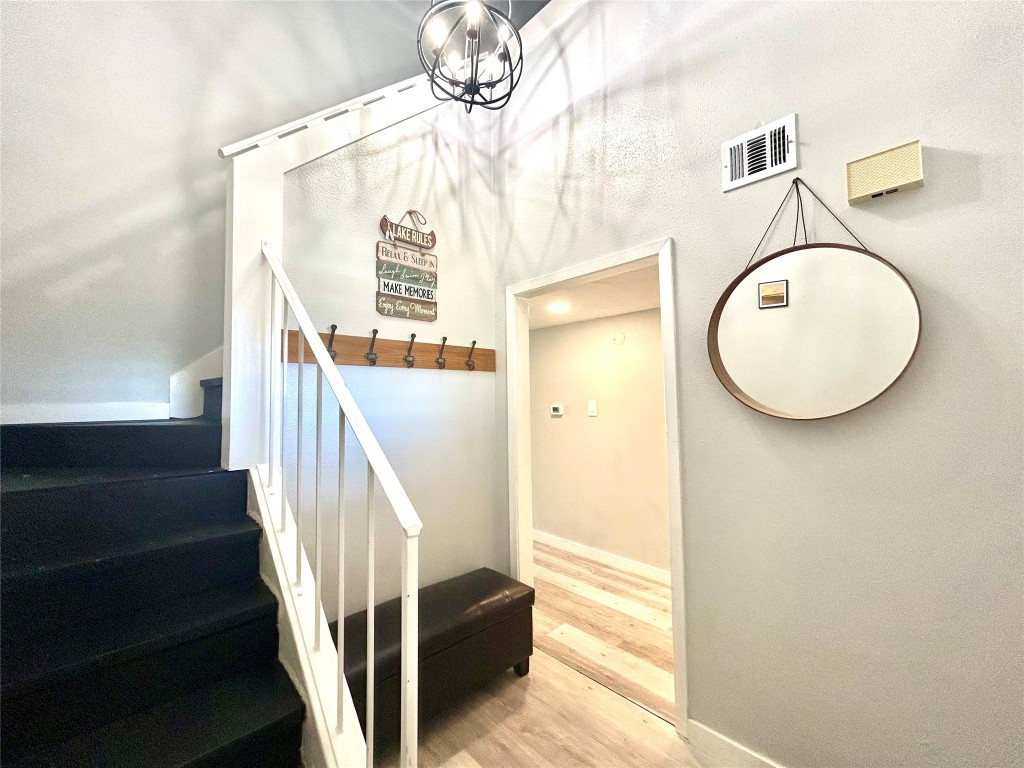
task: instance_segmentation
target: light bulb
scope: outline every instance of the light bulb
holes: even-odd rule
[[[453,74],[462,67],[462,56],[456,51],[449,51],[444,55],[449,68]]]
[[[505,73],[505,66],[503,54],[494,54],[488,57],[487,66],[486,79],[492,81],[498,81],[502,79]]]
[[[434,45],[438,47],[444,43],[447,36],[448,30],[441,18],[434,18],[428,25],[427,33]]]
[[[475,0],[468,4],[466,11],[467,20],[474,25],[479,21],[482,11],[480,3]]]
[[[510,39],[511,35],[511,31],[508,24],[500,23],[498,26],[498,36],[502,42],[506,42]]]

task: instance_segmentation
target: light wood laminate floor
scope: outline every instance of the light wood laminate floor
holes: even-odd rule
[[[534,646],[554,658],[672,723],[674,719],[674,704],[671,613],[671,594],[668,586],[535,541],[535,573]]]
[[[519,679],[510,669],[446,714],[425,724],[420,731],[419,765],[423,768],[640,768],[700,768],[700,761],[669,723],[537,649],[532,657],[530,675]],[[381,762],[397,766],[397,756],[391,754]]]
[[[673,693],[670,590],[667,586],[535,542],[536,602],[534,609],[534,651],[529,675],[521,679],[509,670],[445,714],[424,724],[420,731],[419,766],[426,768],[700,768],[697,754],[673,729]],[[379,765],[398,766],[397,754],[381,755]]]

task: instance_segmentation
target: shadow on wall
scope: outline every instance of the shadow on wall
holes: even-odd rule
[[[217,156],[218,146],[416,74],[420,68],[414,56],[380,56],[383,44],[413,49],[422,3],[350,3],[175,4],[17,4],[5,6],[2,23],[3,158],[3,395],[5,402],[80,401],[166,401],[169,374],[221,344],[223,322],[224,200],[228,163]],[[77,355],[59,358],[38,353],[63,337],[73,337]]]
[[[587,223],[580,221],[576,209],[581,198],[604,215],[603,231],[619,232],[649,208],[651,192],[644,177],[628,169],[644,165],[647,156],[663,156],[666,162],[678,164],[681,179],[694,170],[684,166],[690,156],[671,143],[677,130],[667,131],[656,117],[677,110],[686,99],[685,84],[729,45],[742,44],[745,30],[763,28],[786,10],[768,3],[721,6],[695,20],[686,18],[685,51],[679,52],[679,35],[655,44],[666,50],[665,56],[650,56],[651,39],[631,39],[607,27],[606,15],[583,8],[557,29],[543,51],[536,53],[509,107],[499,113],[496,138],[494,195],[499,202],[501,229],[498,264],[514,259],[522,265],[522,274],[535,274],[555,244],[572,240]],[[602,57],[599,71],[590,72],[585,80],[573,80],[574,70],[566,59],[566,49],[583,38],[597,51],[620,46],[621,56]],[[521,238],[517,205],[553,202],[546,233],[534,233],[528,242]],[[646,17],[650,23],[676,25],[685,5],[670,3],[636,3],[633,15]],[[633,182],[624,198],[608,185],[612,173],[620,181],[623,166]],[[624,115],[619,104],[633,100],[633,112]],[[542,162],[554,167],[543,174],[531,173]],[[610,242],[607,253],[632,243]],[[565,260],[574,263],[596,254],[582,254]],[[656,69],[647,65],[652,57],[665,63]],[[543,179],[543,187],[530,187],[533,178]],[[619,122],[628,122],[629,130],[614,130]],[[651,221],[652,236],[666,233],[653,231],[659,222]],[[725,136],[733,127],[722,128]]]
[[[286,175],[295,182],[287,185],[286,200],[285,264],[313,265],[326,280],[330,274],[317,265],[315,256],[333,252],[340,237],[373,238],[376,219],[372,215],[356,227],[338,206],[364,209],[359,215],[373,211],[376,218],[385,212],[398,217],[411,207],[427,213],[431,226],[443,226],[448,233],[458,233],[463,246],[492,242],[495,234],[491,207],[479,205],[481,198],[470,191],[476,185],[485,190],[491,185],[490,132],[477,128],[480,121],[490,124],[491,115],[465,114],[458,105],[447,104],[367,138],[354,147],[346,147]],[[463,258],[459,266],[473,269],[472,290],[489,292],[492,279],[490,258]],[[297,236],[287,222],[306,221]],[[315,315],[315,307],[309,307],[316,321],[324,324],[334,319]],[[440,258],[446,259],[445,247],[440,247]],[[345,259],[354,258],[352,254],[343,254]]]
[[[884,201],[884,205],[868,201],[857,207],[866,213],[895,221],[909,220],[925,212],[946,210],[975,202],[984,197],[981,176],[981,158],[978,154],[945,149],[931,146],[922,146],[925,182],[923,187],[902,192]],[[929,184],[929,179],[957,180],[955,184]]]
[[[71,341],[77,354],[60,359],[58,373],[46,388],[49,400],[167,400],[167,379],[176,361],[189,361],[196,340],[210,337],[215,346],[220,341],[219,327],[206,327],[220,318],[221,297],[223,290],[223,173],[202,175],[196,162],[188,194],[166,185],[165,178],[176,170],[170,164],[148,174],[145,181],[101,200],[28,227],[3,216],[3,334],[4,358],[3,397],[7,402],[34,401],[40,394],[38,377],[25,377],[25,371],[46,365],[40,350],[62,348]],[[82,383],[94,379],[107,365],[113,366],[125,397],[103,397],[103,391],[82,391]],[[175,328],[166,326],[172,316]],[[184,306],[197,311],[182,312]]]

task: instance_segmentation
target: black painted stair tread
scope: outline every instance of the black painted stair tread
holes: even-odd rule
[[[303,704],[278,661],[277,600],[259,577],[260,528],[247,514],[247,474],[220,469],[221,429],[216,398],[222,387],[206,386],[209,411],[205,418],[165,421],[0,426],[0,698],[0,766],[51,767],[297,768],[300,757]]]
[[[233,676],[144,712],[107,725],[75,739],[11,757],[10,768],[101,766],[110,768],[231,768],[235,766],[297,768],[304,706],[287,675],[278,663],[274,662],[253,673]]]
[[[197,418],[176,420],[27,424],[3,425],[0,429],[0,462],[4,468],[38,466],[91,467],[219,467],[221,424],[217,420]]]
[[[248,583],[258,575],[259,563],[258,544],[263,531],[247,518],[237,523],[193,528],[149,541],[133,542],[116,552],[107,552],[101,557],[91,557],[22,569],[0,575],[1,613],[0,634],[4,643],[22,641],[35,635],[144,611],[161,601],[176,600],[230,584]]]
[[[119,617],[75,628],[70,628],[38,640],[5,646],[2,687],[3,697],[19,695],[37,686],[57,684],[63,679],[82,674],[84,670],[110,667],[147,654],[262,617],[276,617],[277,600],[260,580],[248,584],[227,586],[127,617]]]
[[[137,562],[144,562],[155,556],[172,554],[177,551],[217,544],[223,540],[241,536],[257,541],[263,532],[256,523],[247,518],[239,521],[192,528],[119,544],[112,547],[95,550],[86,555],[79,555],[73,559],[63,559],[51,562],[43,562],[6,571],[0,576],[3,594],[20,589],[25,583],[40,580],[73,579],[86,573],[100,573],[130,566]]]
[[[145,481],[213,474],[225,474],[229,471],[216,467],[150,468],[146,467],[111,468],[101,467],[54,467],[31,466],[27,467],[12,467],[5,470],[0,478],[0,493],[9,494],[63,488],[73,488],[101,484],[141,483]]]
[[[145,540],[184,529],[246,520],[247,479],[244,472],[231,472],[219,469],[178,469],[174,470],[128,469],[113,470],[28,468],[23,472],[6,470],[0,483],[0,502],[4,506],[0,524],[6,545],[0,551],[3,572],[101,554],[133,541]]]

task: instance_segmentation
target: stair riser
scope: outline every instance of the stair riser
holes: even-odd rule
[[[247,482],[244,472],[216,473],[115,483],[104,483],[3,493],[0,499],[3,509],[1,563],[5,573],[32,563],[59,562],[81,553],[100,551],[105,547],[139,541],[164,533],[171,533],[198,526],[235,522],[245,519]]]
[[[303,716],[301,711],[295,715],[248,736],[213,754],[187,764],[189,768],[300,768],[301,733]]]
[[[220,421],[222,417],[223,387],[219,385],[217,386],[204,386],[204,402],[202,418],[210,420]]]
[[[76,736],[115,720],[143,711],[165,700],[179,696],[231,675],[271,662],[277,655],[278,638],[275,614],[120,664],[89,671],[51,685],[31,688],[5,698],[1,716],[5,750],[17,750],[27,744],[39,745]]]
[[[18,467],[86,467],[129,468],[214,467],[220,466],[221,425],[216,420],[197,420],[170,426],[143,423],[32,425],[4,425],[0,430],[0,464],[3,468]]]
[[[114,558],[45,575],[4,579],[2,601],[2,642],[11,642],[61,626],[74,626],[114,615],[125,615],[148,608],[160,601],[169,601],[227,584],[248,583],[258,571],[258,545],[260,530],[253,530],[199,541],[138,556]]]

